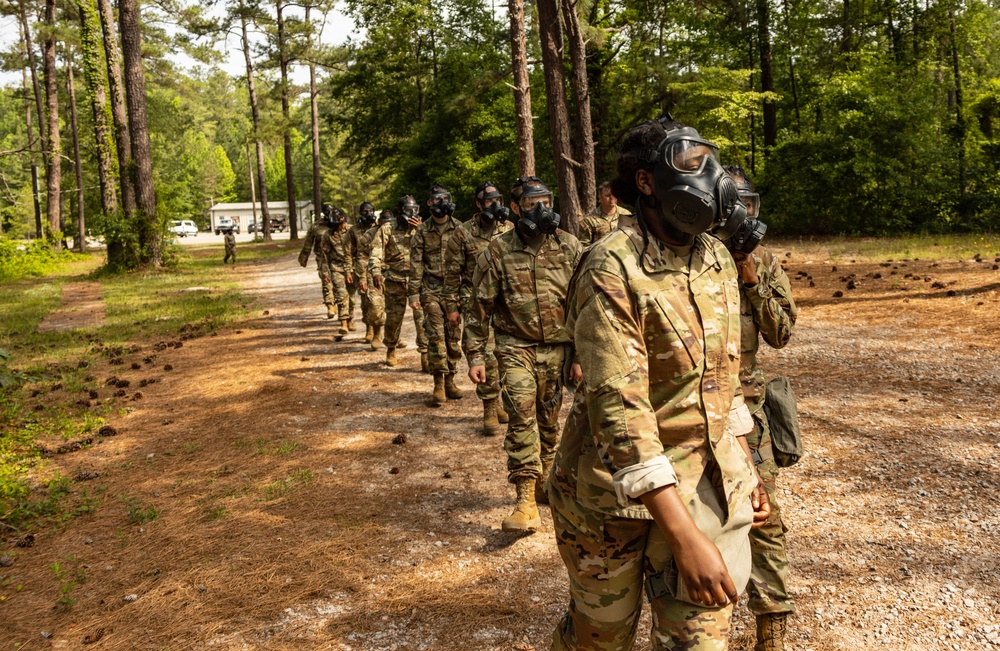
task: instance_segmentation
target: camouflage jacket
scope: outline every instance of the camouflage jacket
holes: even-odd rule
[[[444,256],[448,241],[457,231],[462,224],[452,216],[442,225],[437,225],[433,219],[429,219],[416,229],[411,244],[409,286],[410,293],[409,301],[413,302],[419,297],[419,293],[439,294],[443,291],[444,277]]]
[[[744,409],[739,379],[740,302],[735,265],[722,243],[708,235],[697,236],[688,255],[680,255],[655,239],[646,243],[639,228],[625,225],[593,246],[585,255],[571,287],[566,327],[573,336],[584,379],[576,394],[555,461],[553,486],[593,510],[622,517],[650,519],[649,513],[637,498],[630,498],[624,507],[617,500],[612,476],[620,470],[666,458],[676,478],[676,487],[685,504],[695,498],[697,484],[706,472],[730,515],[743,505],[757,483],[753,468],[729,425],[730,411]]]
[[[789,340],[798,312],[791,293],[791,284],[778,259],[761,246],[753,252],[759,283],[752,287],[746,287],[740,280],[741,309],[741,359],[740,378],[745,399],[752,414],[762,408],[765,396],[765,376],[757,363],[760,336],[770,346],[777,349],[785,346]]]
[[[585,246],[589,246],[618,227],[619,217],[623,215],[632,215],[629,211],[617,205],[613,214],[609,215],[604,214],[599,203],[596,208],[585,216],[579,227],[579,241]]]
[[[444,287],[443,294],[448,312],[467,311],[470,307],[472,292],[472,281],[478,257],[486,248],[492,240],[511,229],[512,225],[508,222],[493,225],[488,232],[480,224],[478,218],[475,217],[467,222],[463,223],[449,240],[446,248],[444,260]]]
[[[373,234],[372,233],[375,229],[375,225],[366,227],[359,222],[351,226],[347,232],[347,241],[351,251],[353,262],[353,272],[358,280],[365,279],[366,276]]]
[[[321,238],[320,245],[331,269],[343,273],[354,273],[354,261],[348,237],[349,227],[345,221],[337,230],[328,230],[325,237]]]
[[[570,281],[580,259],[582,247],[577,239],[569,233],[558,231],[555,236],[545,236],[535,253],[518,235],[515,228],[492,240],[478,260],[473,280],[473,306],[466,321],[463,343],[469,366],[483,365],[490,324],[494,327],[496,344],[525,347],[540,344],[557,344],[569,342],[569,335],[565,328],[567,295]]]
[[[224,245],[226,250],[234,250],[236,245],[236,241],[235,236],[231,231],[227,231],[224,237]]]
[[[406,282],[410,273],[410,257],[412,240],[416,231],[408,227],[400,229],[394,221],[377,227],[373,234],[372,239],[368,267],[372,276],[380,275],[397,282]]]
[[[304,239],[302,248],[298,258],[301,265],[307,264],[310,254],[313,253],[317,259],[317,264],[325,263],[326,259],[321,244],[329,231],[329,226],[325,220],[318,220],[313,223],[308,230]]]

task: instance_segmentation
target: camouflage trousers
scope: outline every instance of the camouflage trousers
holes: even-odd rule
[[[345,317],[353,320],[355,308],[355,296],[358,291],[358,279],[352,272],[352,282],[347,282],[346,275],[346,271],[344,277],[345,289],[348,298],[347,317]],[[340,314],[343,315],[344,311],[340,311]]]
[[[485,350],[485,366],[487,377],[487,382],[476,385],[476,393],[478,398],[483,401],[497,399],[500,395],[499,372],[498,364],[495,353],[495,335],[492,327],[490,327],[488,340]],[[465,338],[466,331],[463,327],[463,351],[467,342]],[[463,316],[467,313],[468,308],[463,306],[462,312]]]
[[[385,300],[382,292],[376,288],[370,279],[367,282],[367,292],[359,291],[362,313],[362,319],[365,324],[371,326],[382,326],[386,323]]]
[[[447,310],[443,296],[439,293],[421,292],[420,299],[421,307],[425,315],[424,326],[428,347],[429,369],[432,373],[454,373],[458,363],[462,357],[461,345],[462,331],[461,324],[457,326],[452,325],[446,318]]]
[[[237,263],[236,262],[236,254],[235,247],[231,247],[227,246],[225,250],[224,264],[228,263],[231,259],[233,264]]]
[[[771,508],[771,515],[763,527],[751,530],[750,537],[752,561],[752,569],[748,593],[749,597],[748,608],[754,615],[794,612],[795,606],[787,585],[789,569],[785,546],[785,535],[787,529],[782,519],[780,506],[776,498],[776,482],[779,470],[772,455],[765,454],[765,459],[756,466],[768,494]],[[755,430],[747,435],[747,441],[752,450],[761,449],[770,450],[771,442],[769,426],[764,410],[760,409],[754,416]]]
[[[677,650],[722,651],[727,648],[733,607],[731,603],[721,608],[701,606],[675,598],[676,589],[663,587],[676,579],[672,552],[663,534],[652,520],[622,518],[595,511],[574,500],[575,487],[561,489],[554,480],[548,491],[558,549],[569,574],[570,603],[567,611],[555,628],[550,649],[554,651],[619,651],[633,648],[641,612],[644,591],[650,603],[652,618],[651,640],[654,651]],[[746,533],[753,515],[748,501],[739,515],[722,524],[722,504],[709,482],[709,491],[699,491],[709,512],[714,512],[729,540],[746,545]],[[655,588],[649,577],[663,577],[665,569],[669,579]]]
[[[385,279],[384,284],[385,326],[383,344],[388,348],[394,348],[398,346],[408,300],[408,282]],[[413,310],[413,317],[416,333],[418,352],[425,353],[429,350],[424,327],[424,310]]]
[[[318,275],[320,279],[323,299],[323,303],[329,306],[337,303],[332,277],[331,271],[328,265],[324,263],[318,258],[316,260]]]
[[[496,345],[495,354],[499,369],[500,395],[509,419],[504,445],[507,455],[508,481],[513,483],[520,478],[535,478],[541,476],[543,465],[551,466],[559,440],[558,421],[562,400],[562,371],[567,345],[539,345],[524,347]]]
[[[353,312],[353,305],[349,297],[347,288],[348,286],[346,272],[342,269],[331,266],[329,270],[330,281],[332,293],[331,300],[327,300],[326,285],[324,285],[324,302],[328,304],[336,303],[338,310],[338,319],[343,320],[352,318]]]

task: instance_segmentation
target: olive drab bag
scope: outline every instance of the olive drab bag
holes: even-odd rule
[[[769,426],[775,463],[782,468],[789,467],[797,463],[803,455],[803,448],[800,428],[798,419],[796,399],[787,377],[779,376],[773,378],[767,383],[764,406]]]

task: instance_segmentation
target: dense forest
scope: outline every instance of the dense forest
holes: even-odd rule
[[[1000,214],[1000,147],[993,129],[1000,110],[1000,6],[981,0],[704,0],[682,3],[641,0],[508,0],[507,6],[470,0],[350,0],[335,7],[330,1],[236,0],[207,4],[170,0],[0,0],[6,45],[0,61],[7,83],[0,90],[0,224],[3,238],[48,238],[55,245],[82,227],[107,241],[111,266],[124,268],[161,263],[164,228],[171,218],[205,222],[212,201],[312,199],[353,209],[365,198],[383,207],[405,192],[420,195],[434,181],[450,187],[467,215],[473,187],[486,178],[507,186],[518,174],[534,171],[558,190],[559,206],[569,223],[594,205],[596,185],[613,175],[615,149],[622,135],[636,122],[668,111],[719,144],[725,161],[751,170],[763,194],[763,217],[776,231],[807,234],[990,230]],[[354,21],[351,33],[331,34],[329,17],[334,10]],[[230,51],[240,52],[240,75],[223,71]]]

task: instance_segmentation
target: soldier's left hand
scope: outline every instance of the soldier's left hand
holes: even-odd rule
[[[351,285],[354,281],[354,277],[352,273],[347,273],[346,276],[346,282]]]
[[[481,384],[486,383],[487,379],[485,366],[479,365],[481,366],[472,366],[469,370],[468,375],[471,381],[475,384]]]
[[[359,285],[359,289],[362,294],[367,294],[368,290],[366,281],[361,281]]]
[[[575,382],[579,382],[583,380],[582,371],[582,366],[578,363],[573,363],[571,366],[569,377],[571,381]]]
[[[449,322],[452,326],[459,326],[461,319],[459,311],[455,311],[448,313],[447,318]]]
[[[752,528],[759,528],[765,525],[771,514],[771,509],[766,489],[762,483],[760,481],[757,486],[751,494],[751,503],[753,507],[753,523]]]
[[[759,278],[756,271],[756,259],[752,253],[748,255],[744,255],[739,259],[735,259],[739,276],[745,285],[753,286],[759,283]]]

